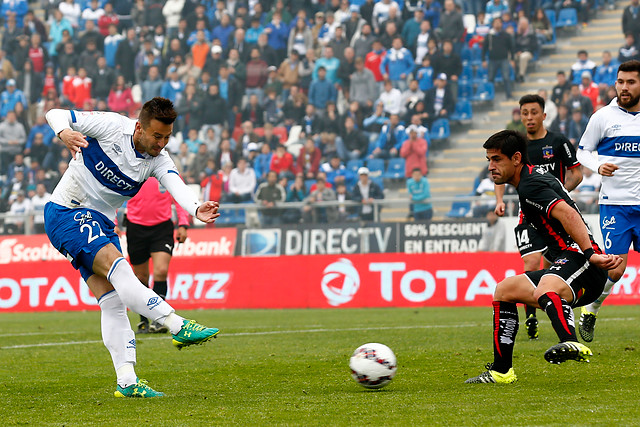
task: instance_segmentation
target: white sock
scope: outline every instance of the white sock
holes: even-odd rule
[[[136,352],[135,335],[132,329],[126,312],[126,308],[116,292],[112,291],[102,296],[98,302],[101,309],[101,330],[104,343],[111,355],[116,372],[118,385],[125,387],[136,383],[136,374],[134,368],[136,361]]]
[[[136,277],[130,265],[122,256],[114,261],[107,276],[107,280],[113,285],[123,303],[131,310],[151,320],[161,324],[165,324],[167,317],[175,311],[171,306],[152,290],[144,286]],[[175,319],[172,317],[171,325],[166,325],[170,327],[175,324]],[[171,332],[176,334],[179,330],[174,332],[175,328]]]
[[[592,303],[585,307],[586,310],[594,314],[597,314],[602,305],[604,301],[609,295],[611,291],[613,286],[617,282],[611,281],[613,280],[607,277],[607,281],[604,287],[602,294]]]

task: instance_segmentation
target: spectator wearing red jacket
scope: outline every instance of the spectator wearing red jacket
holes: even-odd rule
[[[125,76],[119,75],[114,86],[112,87],[107,100],[109,109],[114,112],[125,112],[130,113],[134,105],[131,89],[125,85]]]
[[[380,83],[384,80],[380,69],[380,65],[387,51],[384,48],[382,44],[379,40],[374,40],[372,47],[372,51],[367,54],[365,58],[365,67],[370,70],[373,74],[375,78],[376,82]]]
[[[293,157],[286,149],[283,145],[279,145],[271,159],[270,168],[271,171],[275,171],[280,177],[287,177],[287,179],[292,179],[295,177],[294,170],[294,161]]]
[[[88,77],[85,68],[78,68],[78,75],[74,78],[72,82],[73,90],[73,99],[71,99],[76,109],[84,109],[85,103],[86,102],[91,100],[92,83],[92,79]]]
[[[98,28],[103,37],[109,36],[109,27],[112,23],[117,26],[119,25],[119,18],[117,14],[113,12],[113,7],[111,3],[106,3],[104,6],[104,13],[98,20]]]
[[[413,169],[420,169],[422,175],[426,175],[428,169],[427,166],[427,155],[428,145],[426,140],[422,137],[418,137],[418,128],[414,125],[410,125],[407,130],[409,134],[409,139],[405,140],[400,149],[400,156],[405,158],[405,178],[411,178]]]
[[[315,179],[319,169],[322,154],[319,148],[315,146],[313,139],[309,138],[308,137],[302,150],[301,150],[297,159],[296,168],[297,174],[303,174],[306,179]]]
[[[67,70],[67,74],[63,77],[62,82],[62,95],[63,99],[62,103],[69,106],[73,105],[73,101],[75,98],[74,87],[73,82],[77,76],[75,67],[71,66]]]
[[[600,97],[599,87],[596,83],[592,81],[592,74],[588,71],[584,71],[581,76],[581,80],[580,89],[581,94],[586,97],[591,101],[594,112],[596,110],[597,106],[601,104]]]

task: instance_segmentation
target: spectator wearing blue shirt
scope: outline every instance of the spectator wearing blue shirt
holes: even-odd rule
[[[383,126],[378,138],[373,145],[369,147],[370,151],[369,158],[380,158],[387,159],[393,157],[397,157],[400,149],[403,143],[407,138],[404,125],[400,121],[399,115],[395,114],[391,114],[389,118],[389,123]]]
[[[122,35],[118,33],[116,24],[110,24],[108,28],[109,34],[104,40],[104,55],[108,67],[115,69],[116,65],[116,54],[119,44],[125,39]]]
[[[199,19],[196,23],[196,29],[192,32],[190,34],[186,42],[187,46],[191,49],[191,46],[197,42],[197,35],[199,31],[203,31],[205,35],[205,40],[210,41],[212,40],[212,35],[210,31],[206,27],[206,21],[203,19]]]
[[[225,13],[221,18],[220,25],[216,26],[213,30],[211,36],[214,39],[219,39],[222,47],[225,51],[227,49],[230,36],[235,30],[235,27],[230,23],[230,19],[229,15]]]
[[[423,7],[425,12],[423,17],[431,23],[431,28],[438,28],[440,19],[440,16],[442,12],[442,5],[438,1],[434,0],[425,0]]]
[[[337,71],[341,62],[334,56],[334,52],[332,46],[324,46],[323,57],[316,60],[314,70],[312,74],[312,79],[317,81],[318,77],[318,72],[321,67],[325,69],[326,73],[326,80],[333,84],[338,82]]]
[[[261,25],[259,17],[254,16],[251,20],[251,26],[247,29],[245,39],[246,42],[252,44],[257,44],[259,35],[264,32],[264,27]]]
[[[183,81],[178,79],[177,69],[175,66],[171,66],[168,71],[169,77],[164,83],[161,90],[161,97],[166,98],[170,100],[175,104],[179,95],[181,95],[184,90],[186,85]]]
[[[601,89],[605,89],[610,86],[613,85],[617,78],[617,70],[619,63],[613,60],[611,52],[605,50],[602,55],[602,65],[597,66],[594,78],[594,82],[600,85]]]
[[[271,159],[273,154],[269,145],[269,144],[264,143],[261,148],[261,152],[256,157],[254,161],[253,166],[258,182],[262,182],[266,180],[266,176],[270,169]],[[255,143],[249,143],[247,146],[250,152],[253,148],[257,150],[258,145]]]
[[[3,0],[1,8],[1,16],[6,20],[9,16],[13,16],[15,18],[16,26],[19,28],[23,28],[24,21],[24,17],[28,11],[28,7],[27,0]]]
[[[266,26],[264,31],[268,36],[268,43],[276,52],[278,56],[278,61],[280,62],[287,56],[287,46],[289,34],[289,28],[282,20],[281,14],[279,11],[275,11],[271,22]]]
[[[50,146],[55,136],[55,134],[51,128],[46,121],[44,115],[41,115],[36,118],[36,122],[31,128],[25,146],[25,154],[29,155],[29,151],[33,143],[33,140],[36,134],[42,134],[43,138],[43,145]]]
[[[497,18],[501,18],[504,13],[509,13],[510,11],[509,6],[507,1],[503,0],[489,0],[485,7],[485,24],[491,25],[493,19]]]
[[[419,89],[424,92],[432,88],[433,86],[434,72],[433,68],[430,63],[430,58],[427,56],[425,56],[422,61],[422,65],[416,72],[415,77],[419,84]]]
[[[408,87],[407,82],[407,78],[413,70],[414,66],[414,61],[411,52],[402,45],[402,38],[398,36],[393,39],[392,48],[388,50],[380,65],[380,71],[384,78],[390,80],[395,88],[399,89],[401,91],[405,91]]]
[[[326,78],[327,72],[325,68],[321,66],[317,69],[318,79],[311,83],[309,91],[309,101],[317,110],[324,110],[328,101],[336,102],[337,98],[337,92],[333,83]]]
[[[16,88],[16,83],[14,79],[9,79],[6,83],[6,88],[0,95],[0,118],[4,118],[9,111],[13,111],[17,103],[21,103],[25,108],[28,107],[28,103],[24,94],[22,91]]]
[[[431,220],[433,216],[433,208],[431,203],[415,203],[418,202],[423,202],[431,198],[429,183],[422,173],[420,168],[414,168],[411,173],[411,177],[407,179],[406,184],[408,192],[411,197],[411,209],[415,220]]]
[[[405,22],[402,28],[402,33],[401,31],[402,38],[406,43],[407,48],[414,51],[417,37],[420,32],[421,23],[424,19],[424,10],[418,7],[414,12],[414,17]]]
[[[49,29],[49,38],[50,42],[49,47],[49,55],[53,57],[57,56],[57,49],[58,44],[62,41],[63,35],[63,31],[67,30],[72,37],[74,32],[70,22],[65,18],[60,10],[56,9],[54,11],[54,19],[51,21]]]

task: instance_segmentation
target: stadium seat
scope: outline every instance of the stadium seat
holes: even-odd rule
[[[245,224],[246,218],[246,214],[245,209],[225,209],[223,214],[216,220],[216,224],[220,225],[225,224],[230,225]]]
[[[557,24],[556,19],[555,10],[551,9],[546,9],[545,12],[550,23],[552,32],[552,38],[544,43],[542,47],[552,47],[556,45],[556,26]]]
[[[478,66],[475,71],[475,74],[471,82],[475,85],[488,81],[488,69],[484,67],[480,66]]]
[[[471,58],[472,54],[471,52],[471,48],[465,45],[461,50],[460,55],[463,67],[467,67],[471,65]]]
[[[307,194],[310,193],[310,190],[313,185],[317,182],[315,179],[309,179],[305,180],[305,185],[307,193]]]
[[[473,69],[474,68],[469,65],[465,65],[467,66],[463,66],[462,72],[459,78],[460,81],[465,81],[470,82],[473,78],[473,73],[474,75]]]
[[[554,9],[545,9],[544,11],[546,15],[549,20],[552,27],[555,28],[557,24],[556,13]]]
[[[578,24],[578,19],[577,12],[575,8],[565,8],[560,10],[557,19],[556,28],[577,28]]]
[[[473,115],[472,110],[472,106],[470,101],[466,99],[461,99],[459,98],[456,104],[454,112],[450,117],[450,120],[458,122],[471,122]]]
[[[382,190],[384,190],[384,184],[382,176],[377,176],[375,177],[370,177],[371,181],[378,185],[381,189]]]
[[[447,217],[452,218],[461,218],[465,217],[471,210],[471,203],[468,201],[453,201],[450,211],[446,215]],[[456,197],[465,197],[468,195],[460,195]]]
[[[384,172],[383,177],[387,179],[401,179],[405,177],[405,159],[401,157],[393,158],[389,160],[386,171]]]
[[[483,62],[482,52],[482,48],[478,45],[480,44],[475,44],[471,50],[471,65],[474,67],[481,67]]]
[[[489,82],[485,82],[478,85],[475,93],[472,98],[472,102],[484,102],[493,101],[495,97],[495,89],[493,83]]]
[[[364,160],[360,159],[353,159],[348,161],[346,165],[346,169],[352,171],[356,176],[359,168],[364,166]]]
[[[501,83],[503,82],[503,78],[502,73],[500,68],[498,68],[496,74],[494,81],[494,82]],[[514,66],[509,65],[509,69],[510,79],[511,81],[515,81],[515,71],[513,67]]]
[[[473,95],[473,86],[471,82],[463,81],[459,81],[458,88],[458,101],[463,100],[470,100]]]
[[[439,119],[433,122],[430,132],[430,137],[432,141],[438,141],[447,140],[450,136],[450,124],[448,119],[444,118],[443,119]]]
[[[382,159],[371,159],[367,161],[367,168],[369,169],[370,173],[370,177],[381,177],[384,171],[384,160]]]

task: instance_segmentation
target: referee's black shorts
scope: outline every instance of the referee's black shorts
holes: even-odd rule
[[[525,274],[536,288],[544,275],[553,275],[558,277],[564,281],[571,289],[573,296],[573,301],[569,304],[573,307],[579,307],[587,305],[594,301],[602,294],[607,278],[607,271],[599,268],[587,261],[583,254],[575,251],[564,250],[554,260],[550,268],[531,272],[526,272]]]
[[[130,259],[131,265],[139,265],[146,262],[154,252],[165,252],[171,255],[174,245],[174,223],[169,219],[168,221],[152,226],[139,225],[129,222],[127,226],[127,231],[126,235],[127,239],[128,252]]]

